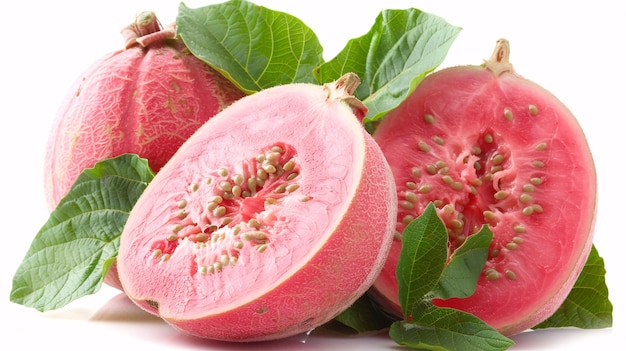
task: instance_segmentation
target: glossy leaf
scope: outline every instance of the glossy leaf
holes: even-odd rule
[[[421,350],[448,351],[497,351],[509,349],[514,343],[478,318],[468,313],[454,309],[437,307],[428,302],[423,302],[413,311],[413,315],[420,315],[419,320],[394,322],[390,329],[389,336],[399,344]]]
[[[334,58],[319,67],[316,71],[319,82],[331,82],[348,72],[355,72],[363,81],[354,95],[364,102],[370,111],[363,122],[368,123],[379,119],[405,99],[428,73],[432,71],[441,64],[461,29],[448,23],[439,17],[414,8],[403,10],[384,10],[379,14],[369,32],[362,36],[348,41],[344,49]]]
[[[436,288],[433,291],[435,297],[444,299],[453,298],[464,298],[472,295],[475,291],[478,278],[484,268],[487,258],[489,246],[493,237],[493,232],[484,224],[480,231],[467,237],[464,243],[458,248],[454,252],[444,270]]]
[[[177,32],[193,55],[204,61],[228,78],[246,92],[251,93],[274,86],[291,83],[317,83],[312,71],[323,63],[322,48],[315,33],[299,19],[286,13],[272,10],[244,0],[232,0],[223,3],[192,9],[181,3],[177,17]]]
[[[34,238],[29,249],[14,276],[10,301],[43,311],[57,309],[83,296],[94,293],[99,290],[109,267],[117,256],[120,237],[130,211],[154,175],[145,160],[133,155],[124,155],[100,162],[92,168],[84,170],[66,195]]]
[[[612,326],[613,319],[612,316],[613,306],[609,299],[608,288],[605,281],[605,277],[606,271],[604,267],[604,261],[600,256],[594,245],[584,267],[575,284],[566,299],[556,312],[548,319],[533,328],[536,329],[562,327],[576,327],[585,329],[608,328]]]
[[[402,234],[402,247],[396,270],[399,292],[399,301],[405,316],[411,315],[414,306],[422,300],[424,296],[435,288],[444,269],[447,259],[447,250],[448,236],[445,226],[438,216],[434,205],[430,203],[421,215],[406,226]]]

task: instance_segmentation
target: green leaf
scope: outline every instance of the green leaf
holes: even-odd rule
[[[464,297],[473,295],[478,277],[486,262],[488,249],[494,234],[484,225],[479,232],[472,235],[455,251],[448,261],[448,236],[444,223],[438,216],[434,204],[430,202],[424,212],[417,218],[409,223],[402,234],[402,247],[396,271],[398,280],[399,298],[405,320],[395,322],[390,326],[389,335],[396,343],[417,349],[442,351],[465,350],[495,351],[508,349],[514,343],[474,315],[459,310],[435,306],[432,302],[433,298]]]
[[[93,168],[84,170],[35,237],[21,264],[14,275],[10,301],[42,311],[57,309],[81,297],[98,291],[109,267],[117,256],[120,236],[129,213],[138,198],[154,175],[145,160],[133,155],[124,155],[97,163]]]
[[[608,296],[608,288],[605,281],[605,274],[604,261],[600,256],[594,245],[584,267],[575,284],[564,302],[554,314],[545,321],[534,327],[536,329],[559,327],[574,327],[586,329],[607,328],[612,327],[612,315],[613,307]]]
[[[177,33],[193,54],[210,65],[246,92],[251,93],[277,85],[300,82],[317,83],[312,73],[314,69],[323,63],[322,48],[315,33],[301,21],[295,17],[285,13],[271,10],[244,0],[231,0],[223,3],[192,9],[181,2],[176,20],[177,26]]]
[[[475,291],[478,278],[485,265],[487,259],[489,246],[493,238],[493,234],[487,225],[483,225],[480,231],[468,237],[464,243],[458,248],[454,252],[445,268],[436,288],[433,291],[436,297],[444,299],[453,298],[464,298],[472,295]]]
[[[355,303],[336,317],[335,320],[359,333],[381,330],[389,327],[390,321],[376,308],[374,306],[372,301],[366,293],[358,299]]]
[[[430,203],[419,217],[409,223],[405,228],[402,235],[402,246],[396,270],[398,282],[400,305],[405,316],[410,316],[414,306],[428,293],[435,288],[444,269],[447,259],[447,252],[448,236],[445,226],[438,216],[434,205]]]
[[[421,350],[450,351],[462,350],[467,351],[492,351],[505,350],[511,347],[514,343],[478,318],[466,312],[449,308],[440,308],[426,301],[416,305],[412,315],[420,316],[419,320],[393,322],[388,335],[398,344]]]
[[[315,72],[319,81],[323,83],[333,81],[348,72],[354,72],[361,78],[362,82],[354,95],[366,104],[369,110],[364,122],[368,123],[379,119],[394,108],[408,96],[428,73],[432,71],[442,63],[449,49],[462,28],[451,25],[440,17],[415,9],[404,10],[384,10],[379,14],[369,32],[361,37],[349,40],[346,46],[336,57],[322,65]]]

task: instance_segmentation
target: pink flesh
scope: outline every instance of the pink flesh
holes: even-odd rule
[[[419,215],[430,201],[441,200],[438,213],[449,228],[451,250],[460,245],[462,238],[476,231],[484,223],[488,223],[495,236],[490,251],[499,250],[499,254],[490,256],[485,269],[494,268],[501,276],[489,281],[486,274],[480,276],[476,293],[467,299],[437,300],[438,305],[457,308],[475,314],[505,334],[513,334],[533,326],[553,313],[566,296],[582,268],[591,247],[596,201],[596,178],[594,164],[583,133],[574,117],[556,98],[536,85],[510,72],[504,73],[497,78],[489,71],[480,67],[458,67],[444,70],[429,76],[403,106],[386,117],[374,135],[393,169],[398,189],[399,207],[397,231],[401,233],[405,226],[404,217]],[[395,240],[389,260],[375,286],[377,292],[394,311],[399,312],[395,268],[400,249],[400,240]],[[414,208],[402,207],[408,190],[418,195]],[[538,203],[544,211],[528,215],[522,214],[523,208]],[[447,168],[435,167],[435,176],[428,173],[427,165],[435,165],[438,160],[444,160]],[[459,184],[447,184],[442,175],[446,170],[453,181],[461,182],[461,191],[453,188]],[[502,166],[502,171],[493,172],[493,179],[484,178],[491,166]],[[454,220],[461,212],[464,216],[464,225],[456,230]],[[418,146],[419,141],[427,143],[430,152],[421,151]],[[433,186],[430,192],[420,193],[419,188],[426,184]],[[432,114],[435,123],[425,123],[424,114]],[[504,160],[501,164],[493,159],[494,154],[503,154]],[[498,201],[496,193],[503,190],[509,195]],[[512,120],[505,118],[505,108],[512,111]],[[532,178],[540,178],[541,184],[530,186]],[[413,166],[421,171],[420,177],[411,174]],[[522,223],[526,230],[522,233],[513,228]],[[538,113],[534,115],[528,111],[531,105],[536,106]],[[471,152],[477,145],[482,150],[478,156]],[[442,138],[444,146],[436,144],[434,137]],[[480,171],[473,168],[476,160],[482,165]],[[514,280],[507,277],[507,269],[515,274]],[[485,134],[492,135],[493,142],[485,141]],[[407,182],[415,183],[415,191],[407,187]],[[542,142],[547,144],[544,150],[536,150]],[[445,204],[451,204],[454,211],[446,211]],[[532,166],[535,160],[542,161],[544,165]],[[492,220],[489,213],[485,216],[484,211],[496,213]],[[477,191],[472,195],[471,184]]]
[[[327,95],[318,87],[296,85],[287,88],[266,90],[243,99],[213,118],[192,137],[157,175],[146,191],[133,210],[122,236],[118,265],[124,289],[139,305],[191,334],[220,339],[264,339],[306,330],[331,318],[349,305],[372,284],[387,256],[395,219],[394,209],[397,204],[391,174],[378,147],[344,104],[326,101]],[[222,192],[219,187],[221,181],[236,174],[253,175],[259,166],[255,157],[275,145],[280,145],[284,152],[280,158],[283,165],[290,159],[296,160],[295,178],[287,180],[289,172],[257,189],[256,195],[224,202],[233,221],[222,227],[220,218],[204,211],[210,198]],[[216,241],[206,247],[197,248],[190,234],[206,228],[207,219],[221,228],[205,230]],[[178,218],[182,199],[191,211],[184,220],[188,225],[178,232],[178,239],[172,242],[166,240]],[[223,253],[238,260],[203,274],[202,268],[220,260]],[[242,239],[244,235],[257,230],[264,232],[268,238],[260,241]],[[278,194],[273,190],[281,183],[299,185],[297,189]],[[153,256],[156,247],[170,255],[169,260]],[[260,230],[250,226],[250,217],[262,224]],[[229,177],[219,176],[221,167],[228,168]],[[147,305],[146,300],[158,302],[158,310]],[[262,327],[254,329],[244,323],[262,323]],[[277,199],[275,204],[263,204],[269,197]],[[263,243],[268,244],[262,253],[257,250]],[[234,247],[238,241],[244,242],[240,249]],[[190,190],[191,184],[198,184],[197,190]],[[209,185],[206,181],[207,177],[214,178]]]

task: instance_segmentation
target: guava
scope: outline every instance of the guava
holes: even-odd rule
[[[220,74],[192,55],[181,40],[176,38],[175,23],[162,28],[154,12],[141,12],[134,23],[122,29],[125,48],[105,55],[91,65],[74,83],[59,108],[51,129],[46,149],[44,173],[46,198],[49,209],[53,210],[69,190],[80,173],[86,168],[93,167],[96,162],[125,153],[133,153],[148,159],[151,168],[157,172],[188,137],[200,127],[204,122],[244,94]]]
[[[434,204],[448,231],[450,256],[471,235],[487,224],[494,235],[486,264],[478,280],[475,293],[470,297],[434,301],[435,305],[454,308],[474,314],[505,335],[512,335],[532,327],[547,318],[561,305],[578,277],[591,249],[597,202],[597,182],[593,158],[583,130],[570,110],[550,92],[515,72],[509,60],[509,42],[503,39],[498,42],[492,57],[481,65],[448,67],[428,75],[401,105],[382,120],[373,134],[392,169],[397,186],[398,208],[396,234],[388,260],[373,288],[373,294],[382,305],[402,318],[395,270],[401,247],[401,233],[408,223],[421,214],[429,202]]]
[[[387,258],[395,228],[397,200],[393,176],[381,150],[360,123],[367,108],[351,94],[360,82],[355,74],[347,74],[334,82],[322,85],[300,83],[276,86],[242,98],[212,118],[187,140],[150,183],[132,210],[121,237],[118,260],[118,271],[124,291],[139,307],[160,317],[182,332],[204,338],[229,341],[255,341],[277,339],[308,331],[334,318],[370,288]]]

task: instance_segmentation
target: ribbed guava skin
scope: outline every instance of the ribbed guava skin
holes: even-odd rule
[[[435,300],[436,305],[457,308],[474,314],[508,336],[532,327],[551,315],[563,302],[582,269],[591,248],[596,207],[596,177],[593,159],[583,132],[576,119],[563,103],[547,90],[515,73],[508,61],[508,43],[504,42],[484,66],[462,66],[443,69],[428,76],[401,106],[386,116],[374,134],[394,173],[399,204],[396,230],[401,233],[409,220],[420,214],[429,202],[435,202],[439,214],[448,228],[450,247],[452,251],[483,224],[488,224],[494,235],[487,263],[478,281],[477,291],[471,297],[463,299]],[[380,302],[400,315],[395,269],[401,245],[397,239],[392,246],[389,259],[374,287]]]
[[[135,43],[124,49],[107,54],[93,64],[77,79],[59,108],[49,136],[46,152],[44,172],[47,201],[49,208],[53,210],[72,185],[82,170],[91,167],[98,161],[125,153],[133,153],[148,159],[153,170],[158,171],[185,140],[212,116],[243,95],[233,84],[189,53],[181,40],[162,37],[145,39],[151,35],[159,35],[158,20],[152,15],[146,19],[136,37],[146,40],[145,47]]]
[[[193,135],[155,177],[133,209],[121,238],[118,267],[124,290],[141,308],[160,317],[182,332],[205,338],[230,341],[255,341],[276,339],[308,331],[328,321],[350,305],[370,287],[385,262],[392,239],[397,201],[391,171],[378,146],[362,127],[357,116],[363,112],[343,85],[292,84],[271,88],[241,99],[210,120]],[[276,160],[272,166],[260,160]],[[172,228],[176,228],[176,236],[169,237]],[[274,171],[274,165],[285,172]]]

